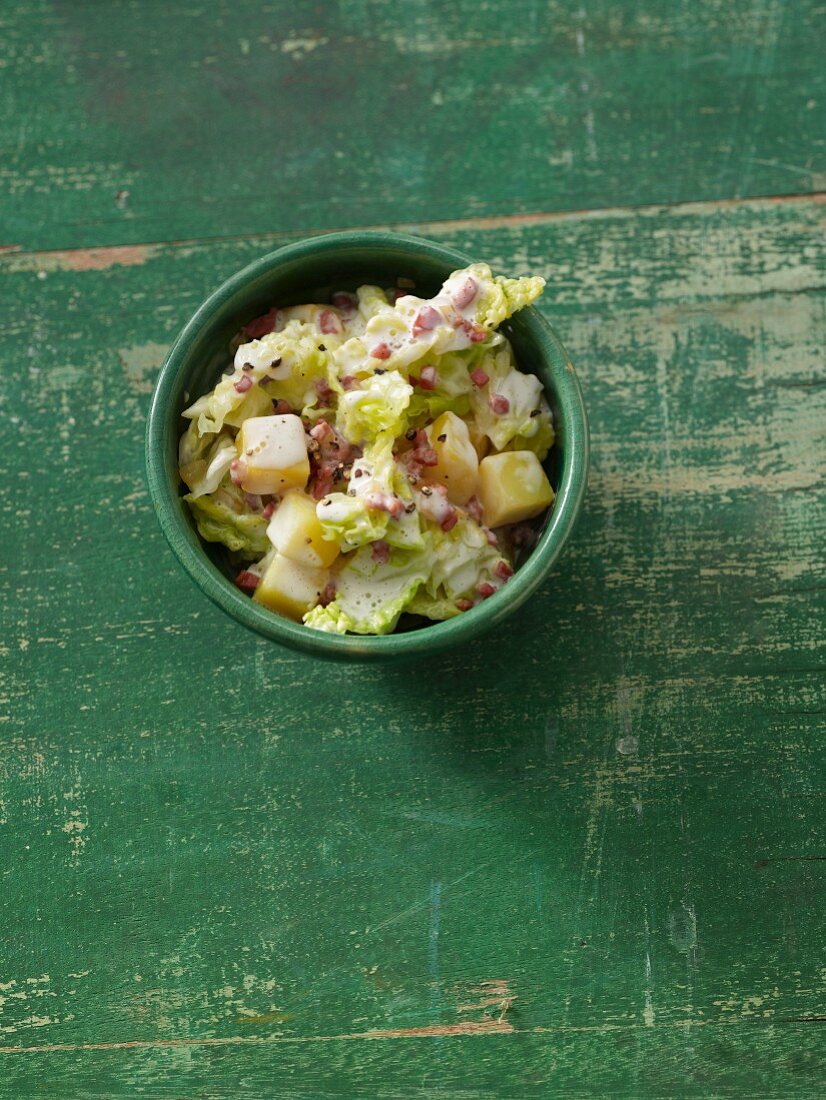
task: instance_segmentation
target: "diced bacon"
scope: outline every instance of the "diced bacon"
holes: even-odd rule
[[[235,389],[240,395],[250,390],[253,384],[252,378],[248,375],[244,375],[233,384]]]
[[[493,571],[495,576],[496,576],[503,580],[506,580],[513,576],[513,570],[509,563],[505,559],[501,559],[496,565]]]
[[[357,299],[355,295],[347,292],[337,292],[332,295],[332,305],[346,314],[351,314],[355,312],[357,308]]]
[[[327,406],[334,395],[334,392],[329,385],[326,379],[319,379],[313,384],[320,401]]]
[[[355,388],[357,384],[357,379],[351,375],[346,375],[342,377],[341,382],[342,386],[346,391]]]
[[[474,606],[473,601],[466,599],[460,599],[456,601],[456,606],[459,611],[464,612],[470,610]]]
[[[413,453],[413,459],[421,466],[426,467],[430,467],[438,465],[438,456],[435,451],[431,446],[427,435],[424,429],[417,429],[415,439]]]
[[[381,564],[385,564],[389,561],[390,553],[390,546],[385,540],[376,540],[371,545],[371,556],[373,561]]]
[[[493,530],[486,528],[485,531],[486,537],[489,545],[493,547],[498,547],[498,540],[497,536]]]
[[[468,515],[480,525],[483,521],[483,509],[481,503],[477,496],[472,496],[467,502],[465,506]]]
[[[469,376],[474,385],[481,387],[489,383],[489,376],[482,368],[478,367],[471,371]]]
[[[330,424],[321,418],[309,432],[310,436],[317,441],[321,442],[333,434],[333,430]]]
[[[262,519],[269,520],[272,516],[276,507],[276,501],[270,501],[264,508],[262,512]]]
[[[255,494],[244,492],[244,500],[250,509],[256,512],[261,508],[261,497]]]
[[[260,576],[253,572],[246,570],[242,570],[237,575],[234,583],[243,590],[250,591],[254,591],[257,587],[260,581]]]
[[[430,365],[426,365],[421,369],[419,381],[419,385],[421,389],[431,391],[436,388],[437,374],[436,368]]]
[[[235,485],[240,485],[246,474],[246,464],[240,459],[234,459],[230,465],[230,478]]]
[[[471,303],[476,296],[478,291],[478,285],[475,279],[468,276],[452,295],[453,302],[459,309],[463,309]]]
[[[489,397],[489,404],[492,411],[498,415],[504,415],[508,413],[510,409],[510,403],[508,399],[499,394],[491,394]]]
[[[424,332],[431,331],[445,321],[442,316],[433,306],[425,305],[418,312],[414,320],[412,330],[412,336],[417,337]]]
[[[445,532],[449,531],[458,523],[458,514],[456,510],[452,505],[448,505],[449,510],[440,524],[441,529]]]
[[[497,590],[495,586],[487,582],[480,582],[476,587],[477,592],[485,599],[493,595]]]
[[[319,605],[325,607],[335,599],[336,593],[335,581],[328,581],[323,591],[319,600]]]
[[[380,342],[371,349],[369,354],[373,358],[380,360],[386,360],[390,358],[392,354],[392,350],[388,344],[384,342]]]
[[[465,329],[472,344],[473,343],[479,343],[485,341],[489,335],[488,331],[482,326],[474,324]]]
[[[291,406],[283,399],[280,399],[274,402],[273,411],[275,415],[286,415],[292,412]]]
[[[278,319],[278,309],[274,306],[267,313],[256,318],[243,327],[242,332],[246,335],[253,339],[259,338],[275,330]]]
[[[342,330],[341,322],[338,316],[331,310],[323,309],[319,315],[318,320],[318,326],[322,334],[341,334]]]
[[[399,518],[404,511],[404,503],[394,494],[382,491],[373,491],[365,494],[363,500],[366,508],[370,510],[387,512],[394,518]]]

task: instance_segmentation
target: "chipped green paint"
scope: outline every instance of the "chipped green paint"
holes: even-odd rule
[[[6,475],[0,482],[0,1097],[412,1099],[821,1095],[823,1082],[824,698],[826,486],[826,206],[806,194],[824,189],[822,5],[772,0],[616,3],[406,4],[345,0],[339,3],[142,5],[24,0],[0,16],[0,288]],[[389,223],[457,246],[510,271],[544,271],[550,282],[543,308],[569,348],[585,385],[593,434],[592,484],[578,535],[535,602],[472,651],[447,658],[427,684],[406,669],[332,670],[252,636],[211,607],[181,573],[162,542],[143,482],[143,422],[155,373],[179,327],[213,286],[263,252],[320,228]]]
[[[4,91],[0,131],[1,246],[64,248],[291,230],[300,232],[381,223],[816,191],[824,189],[826,72],[817,43],[823,40],[823,9],[819,0],[740,0],[651,0],[571,4],[563,0],[455,1],[406,0],[402,19],[397,4],[379,0],[263,4],[255,0],[181,5],[110,0],[103,18],[99,2],[28,0],[9,11],[0,30],[0,68]]]

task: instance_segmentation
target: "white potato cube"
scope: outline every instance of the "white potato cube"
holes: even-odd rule
[[[437,456],[437,465],[427,469],[427,477],[444,485],[450,501],[463,506],[477,490],[479,461],[476,450],[471,440],[466,423],[451,411],[446,411],[434,421],[428,432],[431,445]]]
[[[479,497],[483,507],[485,523],[491,528],[523,521],[536,516],[552,503],[555,494],[535,453],[530,451],[511,451],[489,455],[482,460],[479,466]]]
[[[238,436],[238,449],[242,467],[241,486],[247,492],[254,494],[279,494],[291,488],[304,488],[309,477],[309,464],[304,428],[299,416],[292,414],[248,418],[242,424]]]
[[[300,622],[304,614],[317,604],[326,586],[328,575],[325,570],[311,568],[297,563],[281,554],[277,553],[268,567],[254,593],[253,599],[276,613]]]
[[[294,490],[287,493],[276,509],[267,529],[267,536],[280,554],[300,564],[314,568],[329,567],[340,551],[337,542],[324,540],[322,526],[318,519],[316,502],[301,491]]]

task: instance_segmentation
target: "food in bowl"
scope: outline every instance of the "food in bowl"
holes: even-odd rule
[[[485,263],[451,273],[435,298],[419,299],[406,279],[389,291],[370,285],[331,294],[330,303],[274,307],[248,323],[236,338],[233,360],[216,386],[183,412],[189,423],[179,442],[179,474],[189,490],[185,498],[202,539],[224,544],[237,570],[236,584],[262,606],[313,629],[340,634],[386,634],[412,622],[440,621],[464,614],[505,586],[555,497],[542,464],[554,442],[553,418],[538,377],[519,370],[500,323],[540,296],[544,279],[495,277]]]

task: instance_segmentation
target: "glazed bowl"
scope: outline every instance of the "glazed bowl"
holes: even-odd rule
[[[362,661],[420,658],[461,646],[505,620],[536,593],[571,534],[584,499],[588,467],[588,425],[580,388],[572,364],[559,340],[536,307],[524,308],[500,328],[513,345],[518,367],[541,378],[553,413],[557,439],[544,465],[557,496],[533,549],[510,580],[493,596],[451,620],[383,636],[336,635],[315,630],[282,617],[251,600],[232,583],[234,573],[222,547],[201,541],[184,500],[177,462],[178,440],[186,425],[180,414],[191,402],[212,388],[230,359],[229,343],[244,324],[276,304],[283,305],[328,301],[332,289],[350,290],[362,284],[394,285],[399,278],[411,280],[422,298],[435,294],[447,274],[485,257],[471,257],[438,243],[393,232],[349,231],[308,238],[265,255],[229,278],[206,299],[177,337],[161,370],[153,396],[146,428],[147,479],[151,498],[162,529],[178,561],[207,597],[240,623],[276,643],[322,658]]]

